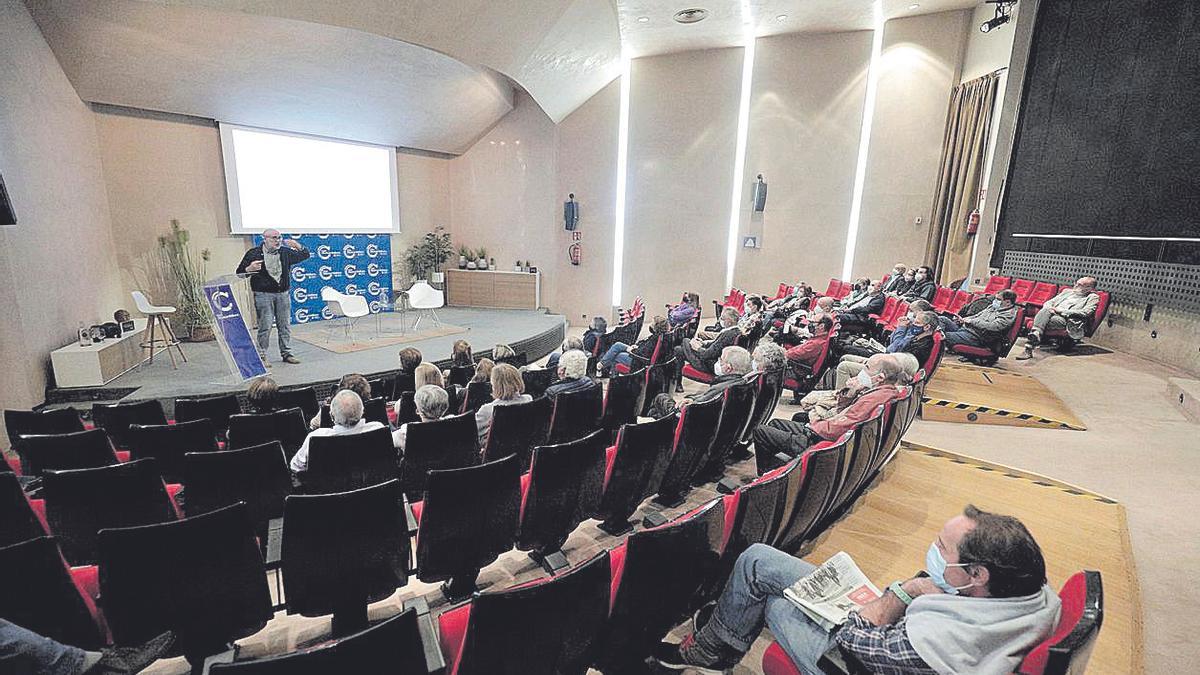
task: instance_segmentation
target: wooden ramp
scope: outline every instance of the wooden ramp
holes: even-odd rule
[[[1059,429],[1086,430],[1086,426],[1054,393],[1033,377],[1000,369],[961,364],[942,363],[927,386],[923,400],[922,416],[924,420]]]
[[[984,510],[1016,516],[1026,525],[1041,547],[1047,563],[1048,583],[1057,591],[1071,574],[1086,569],[1101,571],[1104,594],[1103,622],[1087,673],[1122,675],[1144,673],[1141,600],[1123,506],[1113,500],[1049,478],[933,448],[905,443],[883,474],[858,501],[852,510],[803,552],[803,558],[816,564],[843,550],[850,554],[869,578],[881,587],[897,579],[909,578],[922,567],[926,551],[946,520],[962,512],[968,502]]]

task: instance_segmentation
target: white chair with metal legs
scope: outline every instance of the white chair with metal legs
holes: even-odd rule
[[[172,306],[157,306],[152,304],[143,292],[135,290],[130,293],[137,309],[148,317],[149,340],[142,342],[141,347],[150,349],[149,363],[152,363],[156,348],[165,349],[171,359],[173,368],[177,368],[177,363],[171,350],[172,346],[177,350],[182,360],[186,363],[187,359],[170,325],[168,315],[174,314],[177,310]]]
[[[370,314],[370,310],[367,301],[363,296],[344,294],[326,285],[321,290],[321,299],[325,302],[325,306],[345,319],[343,325],[347,339],[354,343],[353,325],[357,320]],[[326,341],[330,341],[333,328],[332,323]]]
[[[445,300],[443,292],[434,288],[427,281],[416,281],[407,291],[409,309],[418,311],[419,315],[413,326],[414,331],[427,311],[432,317],[434,322],[438,327],[442,325],[435,309],[445,307]]]

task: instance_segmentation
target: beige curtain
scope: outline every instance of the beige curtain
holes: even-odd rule
[[[998,79],[998,73],[991,74],[960,84],[952,90],[944,136],[937,187],[931,211],[931,221],[925,259],[937,272],[939,283],[948,284],[968,274],[974,237],[966,233],[967,221],[971,212],[978,206],[980,184],[982,179]]]

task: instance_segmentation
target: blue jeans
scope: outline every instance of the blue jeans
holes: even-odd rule
[[[765,624],[794,663],[805,673],[819,673],[818,663],[824,653],[834,645],[834,638],[783,596],[783,590],[815,569],[814,565],[763,544],[754,544],[741,555],[709,621],[704,627],[736,650],[747,652]]]
[[[988,347],[975,333],[965,328],[961,328],[950,332],[944,332],[944,338],[943,342],[946,347],[959,344],[983,348]]]
[[[258,322],[257,339],[260,354],[265,358],[269,345],[269,340],[272,324],[277,324],[278,332],[278,339],[281,357],[285,357],[292,353],[289,346],[290,336],[290,308],[291,300],[289,292],[274,293],[262,292],[254,292],[254,302]]]
[[[616,342],[600,357],[599,364],[607,371],[611,371],[615,363],[621,363],[627,366],[631,366],[632,362],[632,357],[628,354],[629,346],[620,342]]]
[[[84,671],[85,653],[82,649],[64,644],[25,629],[10,622],[0,619],[0,672],[34,675],[75,675]]]

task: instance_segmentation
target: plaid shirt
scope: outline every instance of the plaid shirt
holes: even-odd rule
[[[875,626],[852,610],[846,623],[834,633],[835,640],[844,650],[852,655],[874,675],[937,675],[935,671],[927,665],[913,647],[906,633],[906,617],[901,617],[897,622],[882,626]]]

